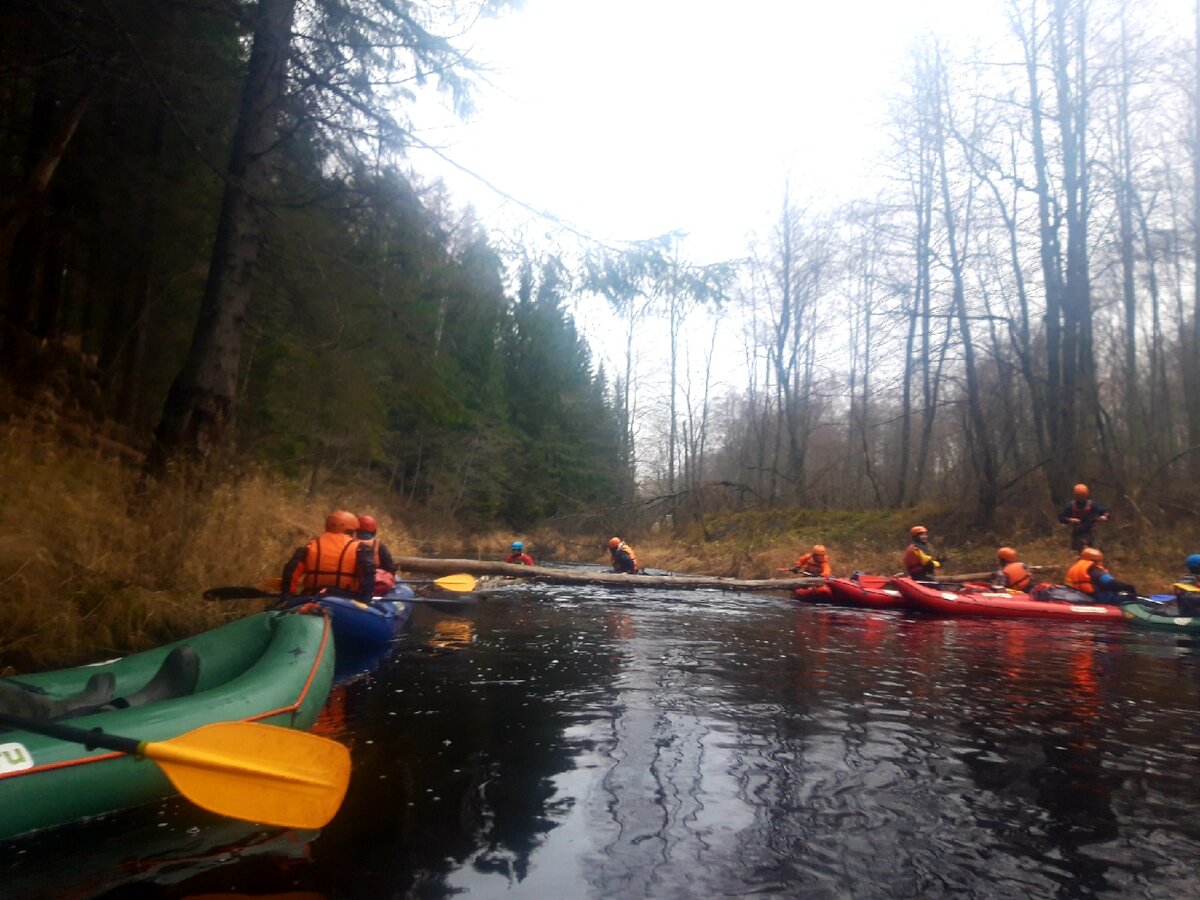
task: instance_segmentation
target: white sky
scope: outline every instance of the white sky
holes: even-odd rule
[[[477,94],[477,112],[464,124],[427,106],[416,117],[422,138],[444,148],[446,155],[528,205],[549,212],[588,234],[607,241],[635,240],[677,230],[688,233],[687,252],[698,263],[743,256],[749,231],[766,229],[777,214],[789,173],[793,197],[834,200],[864,194],[870,160],[880,151],[887,100],[908,41],[933,23],[939,33],[962,32],[978,25],[981,7],[994,11],[1001,5],[987,0],[757,0],[527,0],[522,10],[477,24],[460,44],[493,68],[492,83]],[[527,215],[427,152],[412,156],[417,171],[443,176],[460,202],[471,202],[487,224],[504,230]]]
[[[493,70],[490,84],[476,92],[477,112],[464,123],[428,101],[413,113],[420,137],[513,197],[609,244],[677,231],[686,233],[682,258],[701,263],[745,257],[753,234],[768,234],[779,214],[786,186],[795,205],[823,208],[875,194],[874,163],[886,152],[889,104],[909,66],[905,57],[912,40],[930,30],[965,54],[1008,37],[1005,0],[587,0],[525,0],[524,7],[498,20],[483,20],[456,43]],[[570,238],[429,153],[412,152],[412,166],[421,175],[444,177],[458,206],[470,203],[493,234],[518,233],[527,248]],[[611,375],[622,370],[623,330],[599,300],[576,305],[575,320]],[[663,326],[650,325],[638,350],[639,420],[663,392]],[[738,325],[723,321],[718,353],[726,386],[741,390],[746,383]],[[1194,0],[1132,0],[1133,12],[1154,17],[1170,9],[1173,20],[1188,23]],[[707,347],[710,323],[696,322],[689,340],[697,357]]]

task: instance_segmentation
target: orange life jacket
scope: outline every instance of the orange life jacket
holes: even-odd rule
[[[326,532],[310,541],[307,547],[304,562],[293,577],[292,594],[314,593],[324,588],[336,588],[358,594],[360,587],[357,566],[357,554],[362,542],[349,535]]]
[[[628,554],[632,562],[634,573],[639,573],[641,569],[635,552],[631,546],[622,541],[618,547],[613,552],[614,561],[617,555],[623,551]]]
[[[1087,594],[1091,594],[1095,592],[1091,576],[1092,567],[1096,567],[1102,572],[1106,570],[1096,561],[1084,559],[1078,559],[1069,569],[1066,575],[1066,585]]]
[[[377,570],[381,568],[380,547],[378,538],[362,539],[361,543],[370,545],[372,549],[373,559]]]
[[[1005,565],[1001,570],[1006,588],[1018,591],[1027,591],[1032,583],[1032,578],[1024,564],[1019,562],[1013,562]]]
[[[831,568],[827,555],[819,559],[813,554],[809,553],[803,555],[796,560],[795,567],[801,570],[803,574],[818,576],[829,576],[831,573]]]

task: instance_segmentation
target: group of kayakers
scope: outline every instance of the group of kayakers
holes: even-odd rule
[[[1096,526],[1111,520],[1111,512],[1104,506],[1091,500],[1089,485],[1079,483],[1074,486],[1072,500],[1064,506],[1059,515],[1059,522],[1070,528],[1070,544],[1077,557],[1067,570],[1065,586],[1105,604],[1119,604],[1137,599],[1137,587],[1114,577],[1104,565],[1104,555],[1097,545]],[[997,569],[991,579],[995,586],[1013,592],[1027,593],[1036,599],[1052,599],[1055,586],[1035,584],[1031,573],[1014,548],[1005,545],[997,550]],[[910,541],[902,556],[903,572],[917,581],[935,582],[944,560],[938,558],[929,543],[929,530],[923,525],[913,525],[910,530]],[[1181,615],[1200,614],[1200,552],[1186,557],[1187,574],[1173,585]],[[826,547],[817,543],[809,552],[798,557],[790,571],[797,574],[827,577],[833,571]]]
[[[397,568],[389,549],[377,538],[377,521],[370,515],[357,516],[345,510],[335,510],[326,519],[324,532],[296,550],[283,569],[281,598],[332,589],[363,600],[394,587]],[[1060,512],[1059,522],[1069,527],[1071,548],[1079,554],[1066,573],[1065,586],[1105,604],[1117,604],[1138,598],[1135,586],[1114,577],[1104,565],[1104,555],[1097,545],[1096,526],[1111,520],[1110,510],[1092,500],[1087,484],[1075,484],[1072,499]],[[997,569],[991,583],[1000,588],[1049,600],[1054,585],[1034,585],[1034,578],[1013,547],[1005,546],[997,550]],[[910,541],[902,556],[903,571],[917,581],[935,582],[943,563],[929,544],[929,530],[922,524],[910,528]],[[1188,572],[1173,585],[1181,614],[1200,613],[1200,553],[1191,554],[1184,560]],[[826,546],[815,543],[808,552],[798,556],[790,572],[824,578],[832,574],[832,562]],[[634,549],[617,535],[607,541],[613,572],[637,574],[643,572]],[[515,540],[503,562],[512,564],[535,565],[521,540]]]

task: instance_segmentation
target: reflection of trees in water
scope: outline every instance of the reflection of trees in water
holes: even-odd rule
[[[543,605],[534,617],[524,616],[511,603],[478,608],[478,618],[438,616],[415,628],[409,643],[369,681],[349,684],[347,691],[358,691],[365,707],[354,724],[355,768],[346,804],[314,850],[328,874],[352,871],[356,896],[444,895],[448,874],[466,863],[475,870],[520,882],[527,874],[530,856],[566,812],[551,805],[554,775],[571,770],[580,746],[564,735],[580,705],[594,702],[590,692],[611,682],[611,664],[605,652],[588,652],[604,629],[603,620]]]
[[[273,891],[292,869],[301,872],[309,866],[310,844],[321,833],[317,831],[281,830],[224,818],[199,810],[180,798],[161,804],[171,813],[164,818],[157,806],[120,812],[94,823],[73,825],[26,841],[19,852],[5,853],[0,868],[0,894],[7,900],[83,900],[93,898],[157,898],[180,897],[208,889],[224,891],[228,884],[228,868],[236,864],[244,884],[258,883]],[[320,900],[315,894],[306,900]]]

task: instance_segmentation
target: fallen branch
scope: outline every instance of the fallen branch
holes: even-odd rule
[[[820,577],[800,576],[777,579],[747,580],[710,576],[680,575],[632,575],[609,572],[521,565],[486,561],[408,557],[395,557],[395,562],[404,571],[439,573],[454,573],[463,572],[476,575],[499,575],[526,579],[549,584],[596,584],[669,587],[679,589],[712,588],[739,591],[789,591],[799,587],[816,587],[824,583]]]
[[[619,574],[604,570],[599,571],[513,564],[489,561],[411,557],[394,557],[396,564],[404,571],[437,574],[469,573],[475,575],[497,575],[525,579],[548,584],[597,584],[666,587],[681,589],[712,588],[737,591],[789,591],[799,588],[816,587],[825,583],[823,578],[811,576],[750,580],[711,576],[679,574],[653,575],[642,574],[638,575]],[[994,571],[953,575],[938,574],[938,580],[950,583],[991,580]],[[1045,566],[1027,566],[1030,572],[1046,571],[1057,567]]]

